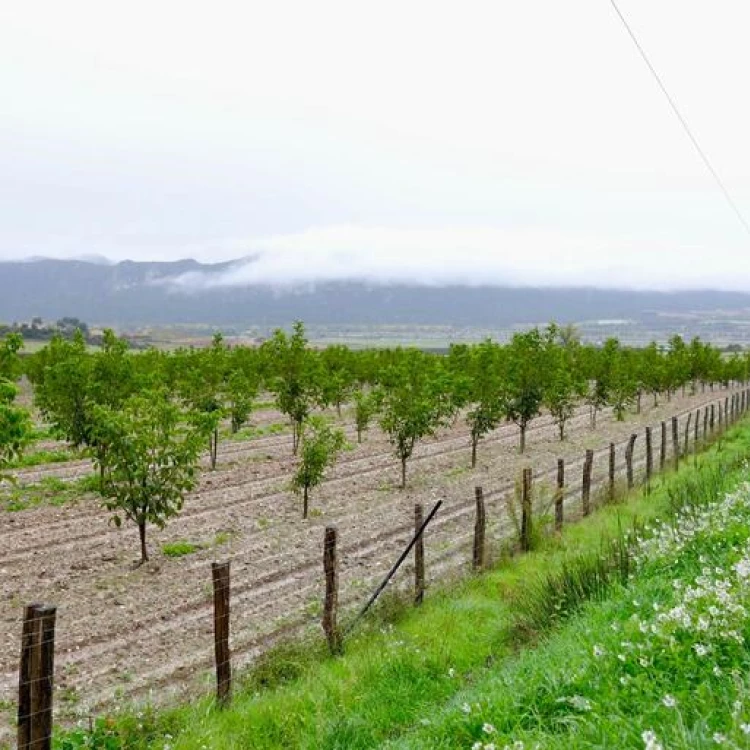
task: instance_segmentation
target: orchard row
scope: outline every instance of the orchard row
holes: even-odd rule
[[[292,485],[303,498],[303,515],[307,512],[308,492],[322,481],[325,470],[346,443],[341,430],[314,412],[352,403],[359,442],[374,420],[388,437],[401,464],[402,485],[406,484],[407,463],[419,441],[461,418],[465,418],[473,467],[482,438],[504,422],[513,421],[519,428],[520,450],[524,452],[528,423],[546,409],[564,440],[566,424],[581,405],[588,406],[593,427],[599,412],[609,405],[620,420],[631,407],[640,410],[642,398],[669,398],[679,389],[695,390],[750,378],[750,356],[737,354],[725,360],[719,350],[696,339],[688,343],[674,336],[666,347],[626,348],[613,338],[600,347],[581,344],[570,330],[552,326],[516,334],[506,346],[491,342],[452,346],[447,355],[429,354],[416,349],[375,349],[356,351],[340,345],[318,350],[309,347],[302,323],[297,323],[291,333],[278,331],[259,347],[227,347],[219,334],[209,348],[134,353],[111,331],[105,331],[101,351],[89,352],[81,334],[69,340],[58,336],[36,354],[20,359],[21,338],[11,333],[0,347],[0,468],[21,451],[31,432],[28,414],[14,403],[14,382],[25,372],[34,387],[35,405],[57,433],[73,445],[89,451],[99,469],[102,493],[118,524],[122,515],[139,525],[143,556],[146,560],[145,523],[162,524],[181,507],[185,494],[195,485],[200,455],[208,443],[212,469],[216,466],[220,426],[225,419],[236,433],[248,420],[261,392],[272,394],[276,407],[291,421],[293,453],[301,453]]]

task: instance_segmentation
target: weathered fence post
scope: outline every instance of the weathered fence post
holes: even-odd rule
[[[414,547],[415,575],[415,587],[414,602],[417,606],[423,603],[425,587],[424,543],[423,536],[419,535]],[[423,506],[417,502],[414,508],[414,513],[415,535],[419,531],[424,521]]]
[[[695,415],[694,432],[694,440],[693,449],[694,453],[698,451],[699,428],[701,410],[698,408]]]
[[[52,745],[53,711],[54,653],[56,606],[36,605],[32,611],[33,650],[31,656],[29,719],[30,727],[29,750],[49,750]]]
[[[23,619],[19,673],[19,688],[17,722],[17,745],[20,750],[29,750],[31,739],[32,716],[31,699],[34,675],[33,662],[38,651],[39,639],[39,621],[37,612],[41,605],[34,603],[26,606]]]
[[[730,420],[729,417],[729,397],[727,396],[724,400],[724,412],[725,420],[724,418],[725,425],[725,429],[728,428]]]
[[[722,403],[720,400],[717,404],[717,427],[719,432],[722,432],[723,420],[723,415],[722,417],[723,409]]]
[[[555,527],[558,532],[562,529],[564,520],[564,496],[565,474],[565,463],[563,458],[559,458],[557,462],[557,484],[555,502]]]
[[[337,624],[338,596],[338,575],[337,540],[337,527],[329,526],[325,528],[324,549],[325,595],[322,625],[331,654],[335,655],[341,653],[341,640]]]
[[[231,697],[231,659],[229,646],[230,616],[230,561],[222,563],[212,562],[213,593],[214,597],[214,644],[217,686],[217,700],[220,706],[227,705]]]
[[[653,470],[652,432],[651,427],[647,426],[645,429],[645,440],[646,444],[645,448],[646,452],[646,474],[647,492],[651,492],[651,481]]]
[[[583,465],[582,486],[582,512],[584,516],[590,515],[591,510],[590,498],[591,482],[591,477],[593,462],[593,450],[588,449],[586,452]]]
[[[473,569],[476,571],[482,570],[485,566],[485,542],[486,520],[486,514],[482,487],[478,486],[475,489],[476,513],[474,536],[473,555]]]
[[[715,404],[711,404],[710,409],[710,417],[709,422],[711,436],[714,434],[715,426]]]
[[[610,502],[614,502],[615,497],[616,461],[616,446],[614,442],[610,442],[609,447],[608,481],[608,493]]]
[[[667,430],[665,421],[661,421],[661,432],[660,455],[660,471],[664,472],[663,471],[665,467],[666,457]]]
[[[677,417],[673,416],[671,420],[672,428],[673,459],[674,469],[677,470],[679,466],[680,451],[679,444],[679,426]]]
[[[689,450],[689,432],[693,415],[691,411],[687,416],[684,432],[684,444],[683,455],[687,457]]]
[[[634,486],[633,457],[635,442],[637,438],[637,434],[633,433],[630,437],[626,446],[625,453],[626,464],[627,484],[628,490],[632,490]]]
[[[704,409],[703,422],[702,443],[705,444],[707,439],[709,427],[709,421],[710,411],[708,406],[705,406]]]
[[[523,551],[529,551],[531,548],[532,532],[532,501],[531,497],[532,485],[532,469],[529,467],[523,469],[522,480],[522,510],[521,533],[521,547]]]

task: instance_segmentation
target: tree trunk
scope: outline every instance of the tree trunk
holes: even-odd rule
[[[215,470],[217,462],[218,434],[218,427],[214,429],[214,430],[212,435],[210,439],[210,458],[211,470]]]
[[[138,523],[141,553],[141,559],[140,564],[146,563],[149,559],[146,544],[146,523],[147,522],[143,521]]]
[[[305,486],[303,490],[303,519],[308,519],[308,487]]]
[[[559,429],[560,441],[564,441],[565,420],[559,422]]]
[[[654,391],[653,396],[653,406],[655,409],[658,405],[658,392],[656,391]]]
[[[478,438],[472,435],[472,443],[471,466],[472,469],[476,467],[477,454],[477,450]]]
[[[520,429],[520,453],[524,453],[526,444],[526,424],[527,423],[523,422],[519,425]]]
[[[641,413],[641,405],[642,395],[640,391],[639,391],[637,395],[636,411],[637,415]]]
[[[361,444],[362,442],[362,428],[358,426],[357,429],[357,434],[358,444]]]
[[[406,458],[402,457],[401,460],[401,487],[403,490],[406,486]]]

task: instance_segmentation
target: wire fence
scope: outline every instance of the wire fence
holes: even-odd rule
[[[213,635],[213,658],[208,649],[190,655],[187,665],[190,671],[214,669],[216,701],[223,706],[231,702],[233,672],[251,663],[259,653],[282,640],[321,627],[331,653],[339,654],[358,620],[386,589],[419,605],[432,587],[455,577],[491,567],[504,552],[531,548],[531,535],[552,529],[558,530],[640,484],[649,490],[659,470],[677,469],[682,461],[706,447],[749,410],[750,389],[745,389],[673,416],[669,420],[645,427],[623,440],[599,449],[588,449],[583,457],[566,461],[558,458],[556,465],[524,469],[521,479],[487,490],[476,486],[474,496],[444,509],[415,506],[413,520],[367,540],[341,540],[336,526],[327,526],[319,558],[306,557],[290,568],[276,569],[231,588],[230,561],[211,563],[212,597],[191,616],[200,619],[202,630]],[[17,740],[19,750],[47,750],[52,744],[56,607],[36,603],[26,606],[22,620],[17,709]],[[169,665],[158,666],[147,674],[150,690],[166,689],[175,679]],[[384,576],[383,547],[403,550]],[[164,639],[180,638],[167,621],[161,629]],[[279,562],[280,552],[261,558],[262,564]],[[271,611],[287,613],[278,619],[268,616]]]

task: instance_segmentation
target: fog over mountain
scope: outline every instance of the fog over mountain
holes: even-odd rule
[[[562,323],[609,319],[629,319],[651,330],[674,331],[684,318],[697,315],[700,325],[707,325],[712,318],[728,317],[719,311],[750,310],[750,295],[736,292],[698,291],[669,292],[595,289],[591,287],[541,287],[494,284],[438,284],[376,283],[346,279],[279,285],[250,282],[246,275],[256,261],[250,260],[209,265],[190,260],[162,263],[121,262],[112,264],[47,259],[23,262],[0,262],[0,321],[25,321],[37,316],[52,320],[72,315],[92,323],[126,326],[145,324],[200,323],[219,326],[284,326],[299,318],[310,324],[338,326],[355,325],[437,325],[497,329],[509,326],[537,324],[554,320]]]

